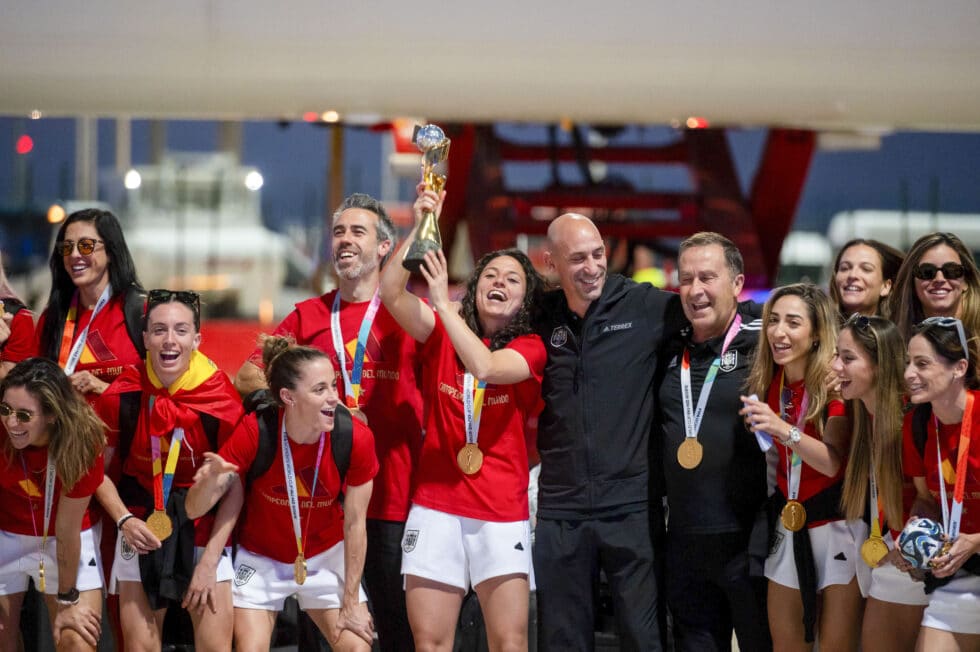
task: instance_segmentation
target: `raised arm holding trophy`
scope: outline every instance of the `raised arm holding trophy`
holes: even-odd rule
[[[422,153],[422,179],[427,190],[431,190],[439,194],[444,189],[446,180],[446,169],[450,141],[441,128],[432,124],[417,128],[414,138],[415,143]],[[427,252],[440,250],[442,245],[437,216],[433,211],[425,211],[415,239],[407,250],[402,262],[404,267],[414,273],[418,273]]]

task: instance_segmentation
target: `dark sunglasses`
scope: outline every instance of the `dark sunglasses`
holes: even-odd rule
[[[95,250],[97,244],[104,244],[104,241],[93,238],[80,238],[77,242],[70,240],[66,240],[60,241],[55,244],[55,252],[64,257],[69,256],[76,247],[80,255],[87,256],[92,254]]]
[[[916,278],[922,280],[933,280],[939,271],[942,271],[944,278],[948,280],[953,280],[961,278],[965,275],[966,269],[964,265],[952,262],[947,262],[940,266],[929,263],[924,263],[914,266],[912,270],[912,275]]]
[[[964,357],[969,363],[969,350],[963,325],[961,320],[952,317],[937,316],[926,319],[918,323],[914,328],[915,333],[920,333],[930,327],[949,328],[955,328],[962,348],[964,353]]]
[[[15,409],[5,403],[0,403],[0,417],[6,418],[13,414],[20,423],[28,423],[36,417],[35,413],[29,410],[23,409]]]
[[[188,306],[198,315],[200,312],[200,296],[197,292],[188,290],[182,290],[154,289],[149,291],[147,296],[148,308],[159,304],[168,303],[175,300]]]

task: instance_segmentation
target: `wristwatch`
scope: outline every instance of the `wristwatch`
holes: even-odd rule
[[[795,426],[791,426],[789,430],[788,436],[784,443],[788,445],[797,444],[801,441],[802,435],[801,431]]]
[[[64,593],[59,592],[57,595],[57,602],[59,605],[70,606],[77,604],[80,596],[77,588],[73,587]]]

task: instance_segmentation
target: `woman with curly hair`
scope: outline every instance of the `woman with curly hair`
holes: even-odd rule
[[[392,315],[412,337],[423,344],[423,388],[427,409],[424,440],[415,490],[402,544],[408,613],[417,649],[452,649],[456,621],[465,594],[471,586],[478,595],[486,623],[490,650],[527,649],[528,599],[533,582],[527,493],[528,475],[525,422],[539,407],[541,381],[546,355],[541,339],[531,331],[530,318],[533,307],[540,299],[542,282],[525,254],[513,249],[486,254],[477,264],[459,308],[449,300],[447,263],[442,251],[426,253],[421,273],[429,285],[431,308],[405,289],[408,274],[398,257],[382,273],[381,296]],[[424,211],[439,212],[443,198],[421,186],[415,208],[417,224]],[[414,230],[402,248],[406,252],[415,238]]]
[[[898,327],[906,342],[913,336],[913,326],[927,318],[941,316],[959,318],[970,333],[980,332],[980,275],[971,253],[956,234],[937,232],[920,237],[910,249],[898,273],[892,293],[891,317]]]
[[[102,588],[103,584],[96,538],[92,530],[88,510],[90,499],[103,480],[104,425],[85,401],[72,388],[61,367],[43,358],[30,358],[15,365],[0,384],[0,415],[7,435],[0,450],[0,563],[0,650],[17,649],[20,612],[30,577],[46,601],[54,635],[60,650],[95,649],[100,633]]]
[[[810,649],[818,632],[821,650],[857,650],[860,628],[861,598],[858,570],[853,554],[838,556],[839,551],[856,551],[855,536],[840,512],[840,492],[850,435],[843,403],[832,395],[825,380],[836,347],[837,323],[836,312],[824,292],[812,284],[796,284],[777,288],[765,304],[759,344],[747,383],[748,390],[761,398],[745,397],[742,413],[753,432],[771,435],[779,455],[776,470],[777,487],[770,504],[771,549],[764,568],[768,585],[768,612],[774,650]]]

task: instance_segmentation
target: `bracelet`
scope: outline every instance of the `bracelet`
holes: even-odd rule
[[[117,530],[121,530],[124,523],[130,519],[134,518],[134,515],[131,513],[127,513],[120,518],[116,523]]]
[[[77,588],[73,587],[66,592],[57,594],[57,604],[65,606],[73,606],[79,602],[80,595]]]

